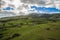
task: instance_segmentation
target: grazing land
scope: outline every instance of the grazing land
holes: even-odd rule
[[[60,40],[60,14],[30,14],[26,16],[21,16],[11,17],[7,18],[9,17],[4,18],[0,18],[0,40]]]

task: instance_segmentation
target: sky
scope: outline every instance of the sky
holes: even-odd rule
[[[34,12],[41,13],[60,13],[60,0],[1,0],[0,4],[1,4],[0,10],[3,12],[4,11],[13,12],[17,14],[18,15],[20,15],[20,13],[23,14],[28,14],[33,12],[36,13]]]

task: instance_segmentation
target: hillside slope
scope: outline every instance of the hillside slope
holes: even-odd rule
[[[48,18],[46,15],[48,14],[43,14],[46,16],[41,15],[43,16],[35,16],[37,15],[31,16],[33,15],[29,16],[20,16],[8,18],[1,18],[0,21],[0,40],[60,40],[60,18],[59,20],[60,16],[55,15],[55,14],[51,16],[51,14]]]

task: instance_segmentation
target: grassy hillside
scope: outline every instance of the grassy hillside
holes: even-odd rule
[[[0,21],[0,40],[60,40],[60,16],[55,15],[57,14],[49,15],[48,17],[47,13],[45,16],[45,14],[41,16],[42,15],[36,16],[35,14],[33,15],[30,14],[29,16],[21,16],[17,17],[5,18],[1,18]]]

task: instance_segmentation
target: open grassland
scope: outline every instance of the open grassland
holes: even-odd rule
[[[60,40],[60,20],[55,20],[44,18],[38,18],[40,17],[37,18],[33,17],[35,18],[31,17],[15,17],[13,18],[7,18],[3,19],[5,18],[1,19],[0,20],[0,40]]]

